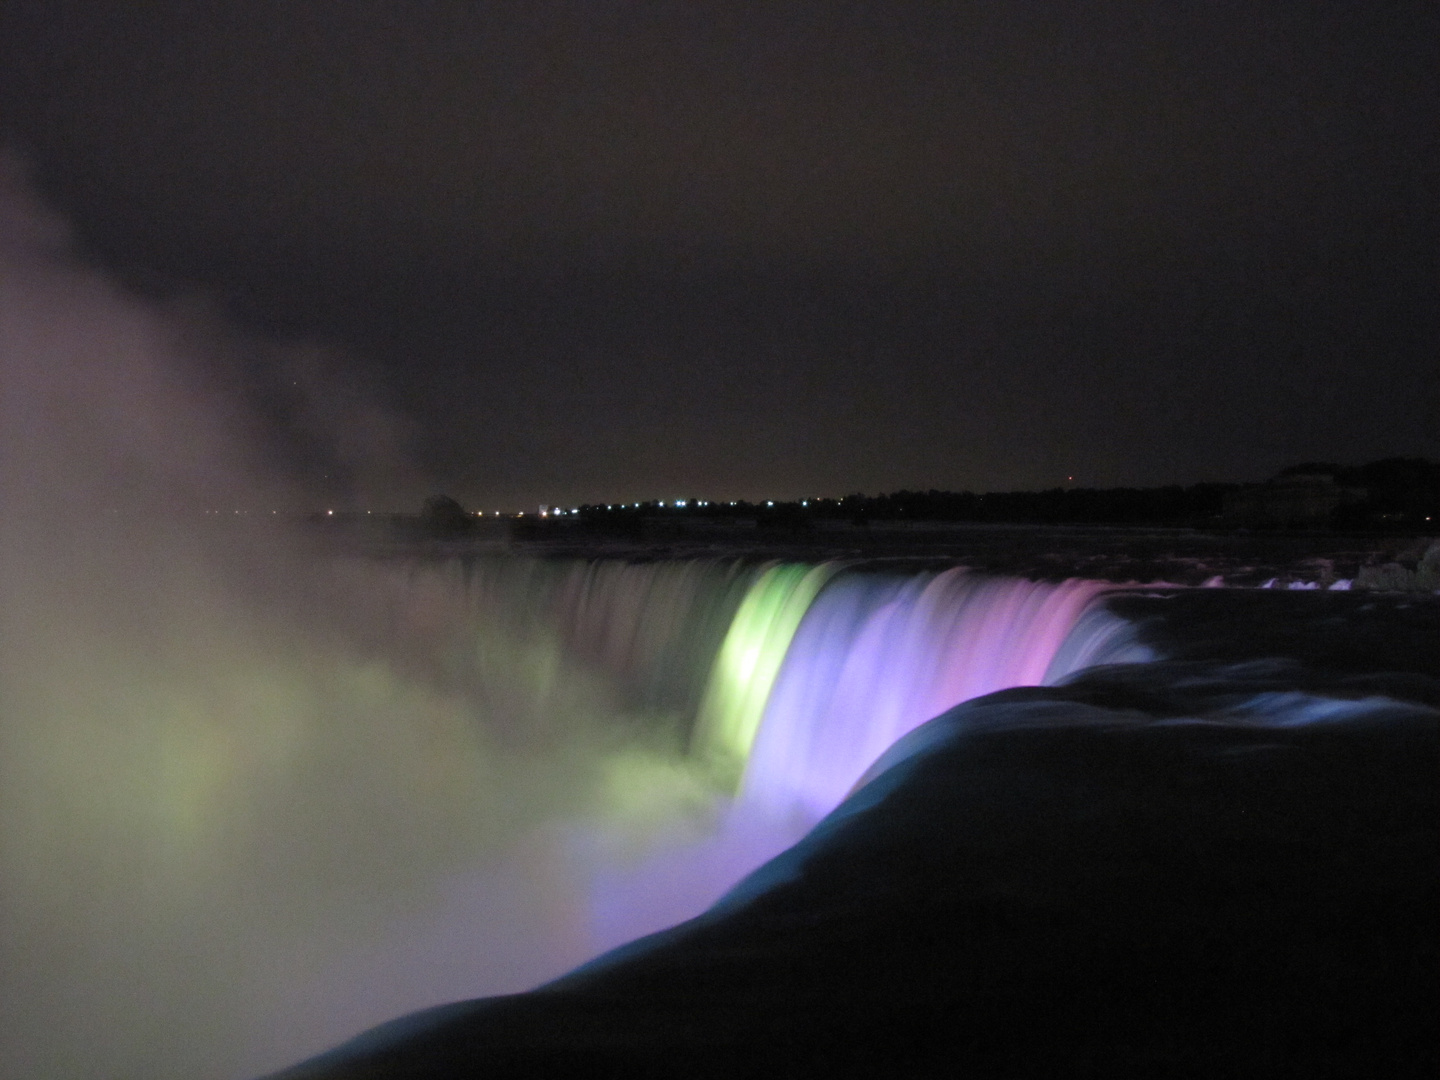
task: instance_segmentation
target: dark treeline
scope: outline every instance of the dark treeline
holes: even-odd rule
[[[1440,464],[1417,458],[1393,458],[1357,466],[1312,462],[1288,467],[1263,484],[1205,483],[1147,488],[1062,488],[988,493],[904,490],[883,494],[762,502],[691,499],[591,505],[507,516],[512,534],[525,537],[550,535],[559,529],[629,537],[651,536],[668,524],[678,527],[752,528],[792,532],[827,526],[863,527],[883,523],[937,522],[999,524],[1151,526],[1235,529],[1336,529],[1372,532],[1434,532],[1440,529]],[[429,536],[459,538],[477,533],[483,523],[451,497],[438,495],[428,500],[419,516],[396,518],[395,527]]]
[[[987,493],[903,490],[891,493],[789,501],[721,502],[694,499],[628,504],[590,504],[579,508],[579,521],[616,532],[639,528],[643,521],[659,518],[755,522],[758,527],[800,529],[819,522],[839,521],[861,526],[882,522],[930,522],[1107,525],[1154,525],[1180,527],[1406,529],[1425,528],[1440,520],[1440,465],[1421,459],[1395,458],[1352,467],[1319,462],[1295,465],[1262,484],[1204,483],[1147,488],[1065,488]]]
[[[856,495],[832,503],[839,516],[848,517],[857,522],[921,520],[999,523],[1153,524],[1168,522],[1203,522],[1220,514],[1225,496],[1236,485],[1198,484],[1187,487],[1090,489],[1080,488],[985,493],[905,490],[871,497]]]
[[[581,521],[614,524],[659,516],[753,521],[760,527],[804,527],[807,522],[842,521],[862,526],[874,522],[919,522],[1143,524],[1209,521],[1221,514],[1226,494],[1239,488],[1232,484],[1199,484],[1188,487],[1093,489],[1054,489],[1045,491],[987,493],[903,490],[879,495],[852,494],[843,497],[755,503],[691,500],[620,505],[588,505],[580,508]]]

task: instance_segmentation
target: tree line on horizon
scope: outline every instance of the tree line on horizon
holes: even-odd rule
[[[580,507],[580,521],[598,525],[656,517],[754,519],[759,527],[804,528],[807,523],[836,519],[862,526],[871,522],[938,521],[978,523],[1211,526],[1322,525],[1353,528],[1410,526],[1440,520],[1440,464],[1417,458],[1392,458],[1353,467],[1311,462],[1288,467],[1267,482],[1256,484],[1213,482],[1153,487],[1058,487],[1037,491],[976,492],[908,489],[874,495],[856,493],[837,498],[780,501],[720,503],[689,499],[682,505],[660,502],[613,506],[591,504]],[[1249,513],[1246,508],[1257,500],[1264,505],[1300,509],[1294,520]]]
[[[1037,491],[976,492],[908,489],[873,495],[855,493],[836,498],[722,502],[694,499],[617,504],[584,504],[575,515],[544,520],[528,515],[514,523],[523,534],[538,536],[559,528],[638,536],[650,524],[665,520],[740,524],[752,522],[761,530],[801,531],[827,521],[865,527],[871,523],[938,522],[994,524],[1157,525],[1175,527],[1413,529],[1440,522],[1440,465],[1422,458],[1390,458],[1354,467],[1314,461],[1290,466],[1262,484],[1213,482],[1153,487],[1058,487]],[[420,524],[435,535],[459,536],[475,527],[477,520],[452,497],[431,496],[419,516]]]

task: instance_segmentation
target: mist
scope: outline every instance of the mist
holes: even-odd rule
[[[280,1066],[396,1013],[445,1000],[526,989],[594,954],[573,873],[576,821],[646,837],[657,806],[627,812],[611,795],[618,770],[667,806],[694,804],[695,786],[667,749],[636,736],[644,728],[535,626],[477,627],[462,590],[443,571],[316,555],[281,522],[307,495],[274,461],[266,414],[217,374],[215,358],[241,338],[128,293],[74,254],[65,223],[38,203],[11,161],[0,194],[0,355],[3,366],[0,557],[0,1074],[18,1077],[242,1077]],[[354,397],[323,399],[322,355],[297,349],[287,360],[295,396],[315,445],[345,448],[358,410],[370,434],[389,429],[383,412]],[[407,465],[382,461],[393,480]]]
[[[961,701],[1012,686],[1056,682],[1086,664],[1148,660],[1127,622],[1094,605],[1105,583],[990,577],[957,566],[925,571],[747,558],[543,558],[484,548],[371,551],[284,510],[314,499],[313,466],[342,498],[371,498],[406,474],[403,427],[352,384],[336,384],[323,348],[249,339],[195,305],[138,300],[73,255],[62,223],[35,203],[12,170],[3,215],[4,499],[0,591],[0,1074],[32,1077],[247,1077],[308,1056],[382,1020],[444,1002],[531,989],[618,945],[700,914],[750,872],[798,841],[851,791],[890,742]],[[245,378],[255,348],[273,376],[268,388]]]

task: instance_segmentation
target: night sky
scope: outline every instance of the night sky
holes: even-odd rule
[[[1437,141],[1440,10],[1432,2],[880,3],[397,2],[8,0],[0,12],[0,139],[29,163],[34,187],[71,221],[85,256],[149,299],[225,324],[235,390],[266,424],[278,458],[322,498],[377,499],[408,509],[438,490],[482,508],[662,497],[771,498],[917,488],[986,490],[1261,479],[1296,461],[1440,455],[1440,302]],[[413,479],[377,495],[344,450],[383,414],[386,452],[406,455]]]

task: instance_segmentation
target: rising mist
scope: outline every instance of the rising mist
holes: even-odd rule
[[[0,493],[0,1075],[34,1077],[236,1077],[275,1067],[402,1010],[446,999],[527,988],[593,953],[565,868],[563,823],[596,815],[613,762],[650,760],[615,705],[537,631],[476,642],[463,593],[450,581],[358,559],[317,559],[263,513],[304,501],[283,471],[268,469],[263,420],[206,365],[235,340],[198,339],[194,322],[126,292],[75,256],[65,225],[36,202],[11,162],[0,201],[0,356],[3,372]],[[445,656],[486,654],[486,678],[457,678]],[[307,413],[342,423],[335,404],[315,401]]]

